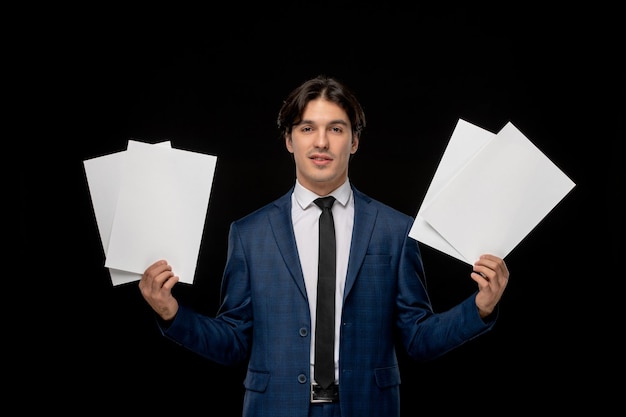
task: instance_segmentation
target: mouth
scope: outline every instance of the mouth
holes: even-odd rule
[[[310,159],[315,160],[332,160],[332,157],[326,154],[322,154],[316,153],[317,154],[312,154],[310,157]]]
[[[313,162],[315,164],[319,166],[326,165],[330,164],[333,160],[330,156],[322,154],[315,154],[310,156],[310,158]]]

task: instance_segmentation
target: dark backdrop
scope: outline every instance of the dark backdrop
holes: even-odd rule
[[[36,392],[52,392],[46,407],[59,410],[162,411],[168,406],[184,415],[240,416],[244,368],[224,368],[184,351],[161,337],[135,283],[111,287],[83,168],[83,160],[124,150],[129,139],[151,142],[170,140],[173,147],[219,156],[194,284],[175,287],[179,299],[212,316],[217,310],[229,223],[284,193],[294,183],[294,167],[274,124],[283,97],[303,80],[323,72],[341,78],[355,90],[365,108],[369,126],[351,166],[350,179],[360,190],[414,217],[459,117],[495,133],[510,120],[577,184],[573,191],[506,257],[512,278],[501,304],[501,315],[494,331],[429,364],[414,364],[401,355],[403,415],[440,415],[459,410],[555,410],[606,407],[616,391],[599,376],[619,369],[617,337],[610,329],[617,316],[614,298],[620,279],[618,240],[623,233],[623,152],[624,78],[612,10],[487,9],[478,7],[367,6],[357,2],[293,2],[285,7],[226,5],[214,10],[93,10],[72,18],[62,9],[38,14],[35,35],[19,50],[25,82],[17,83],[19,95],[35,119],[21,125],[27,139],[18,141],[26,162],[20,168],[20,242],[25,270],[12,281],[18,306],[12,315],[29,318],[19,320],[21,365],[15,385]],[[442,311],[468,296],[475,288],[468,266],[428,247],[422,247],[433,308]]]

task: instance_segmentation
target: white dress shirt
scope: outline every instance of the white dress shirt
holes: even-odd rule
[[[317,282],[319,230],[319,217],[322,211],[313,201],[320,196],[306,189],[296,180],[294,191],[292,195],[292,218],[298,250],[306,287],[311,317],[311,375],[313,375],[314,358]],[[346,278],[354,218],[354,201],[349,179],[331,194],[336,200],[333,205],[332,210],[334,220],[336,241],[337,246],[335,308],[335,346],[334,350],[335,366],[335,382],[338,382],[338,366],[339,336],[341,321],[342,304]]]

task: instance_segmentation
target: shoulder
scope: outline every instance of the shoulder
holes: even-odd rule
[[[242,226],[248,224],[255,223],[261,220],[267,220],[268,216],[280,215],[282,213],[290,213],[291,207],[291,195],[293,191],[293,188],[286,193],[272,201],[262,206],[233,222],[235,224]]]

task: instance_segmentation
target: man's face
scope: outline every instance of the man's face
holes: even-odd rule
[[[345,111],[336,104],[320,98],[310,101],[307,105],[303,113],[301,122],[293,127],[291,134],[285,138],[288,151],[294,155],[297,178],[303,186],[319,195],[326,195],[344,183],[347,178],[350,155],[355,153],[358,147],[358,138],[352,136],[352,127]]]

